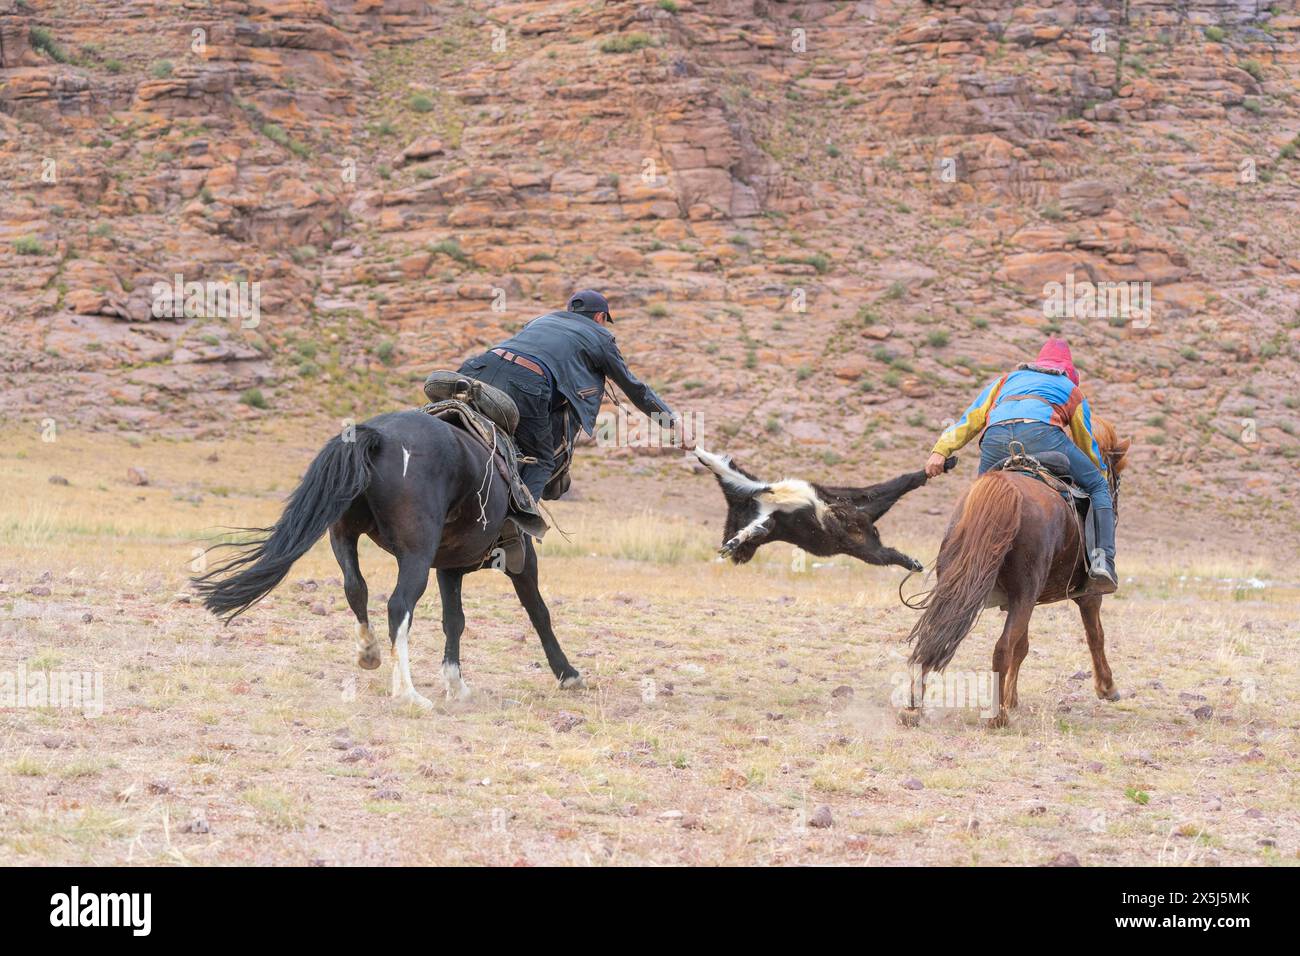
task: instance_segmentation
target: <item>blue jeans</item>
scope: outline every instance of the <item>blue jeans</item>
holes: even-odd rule
[[[523,465],[520,469],[521,479],[538,502],[555,466],[555,445],[550,414],[551,385],[548,379],[520,365],[509,362],[490,351],[462,363],[459,372],[505,391],[515,402],[521,416],[513,437],[520,453],[538,459],[535,463]]]
[[[983,473],[1010,455],[1009,444],[1014,441],[1023,445],[1025,452],[1031,455],[1044,451],[1056,451],[1064,454],[1069,458],[1071,475],[1078,486],[1090,495],[1095,508],[1111,509],[1113,505],[1107,481],[1088,455],[1078,448],[1062,429],[1044,422],[1015,422],[989,426],[981,439],[981,458],[978,473]]]

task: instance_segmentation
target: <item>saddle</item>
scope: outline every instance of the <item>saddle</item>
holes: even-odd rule
[[[433,371],[427,378],[423,390],[431,404],[453,399],[463,402],[487,418],[508,435],[513,436],[518,424],[520,416],[517,406],[509,394],[491,385],[452,371]]]
[[[1096,546],[1096,528],[1091,516],[1091,497],[1074,483],[1071,474],[1069,457],[1062,452],[1050,451],[1039,452],[1033,455],[1028,454],[1018,442],[1013,442],[1011,455],[994,465],[993,469],[1025,474],[1035,478],[1055,490],[1071,508],[1074,513],[1081,537],[1085,544],[1084,554],[1090,554]],[[995,590],[986,606],[1005,606],[1005,597]],[[1084,566],[1085,581],[1088,572]]]
[[[425,383],[425,393],[431,400],[421,410],[469,434],[487,450],[497,471],[509,488],[511,500],[508,515],[522,530],[540,540],[549,526],[538,510],[537,504],[521,477],[519,469],[520,456],[512,436],[518,421],[518,411],[512,399],[498,388],[449,372],[433,372]]]

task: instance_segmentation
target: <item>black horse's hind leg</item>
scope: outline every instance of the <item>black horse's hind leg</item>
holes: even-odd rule
[[[427,587],[430,568],[437,544],[435,539],[432,550],[406,553],[398,556],[398,580],[388,603],[388,615],[389,633],[394,655],[392,690],[393,698],[427,708],[433,704],[415,690],[410,672],[408,643],[410,628],[415,608]]]
[[[330,527],[330,543],[343,574],[343,585],[348,603],[356,618],[356,632],[358,655],[357,663],[361,668],[371,670],[379,667],[382,661],[379,641],[371,630],[368,619],[368,589],[359,567],[357,544],[358,536],[345,519]]]
[[[460,652],[460,639],[465,627],[462,599],[463,576],[476,568],[459,569],[440,569],[436,572],[442,606],[442,625],[446,641],[442,669],[442,674],[446,687],[446,696],[448,700],[467,698],[471,692],[461,675]]]
[[[538,561],[536,551],[531,538],[525,536],[526,546],[525,568],[518,574],[509,574],[518,597],[539,636],[550,667],[563,688],[580,688],[585,686],[579,673],[568,661],[552,628],[549,611],[540,592],[538,584]]]

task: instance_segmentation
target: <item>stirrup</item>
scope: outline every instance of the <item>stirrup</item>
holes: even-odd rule
[[[1096,594],[1109,594],[1118,589],[1118,576],[1106,554],[1101,548],[1095,548],[1090,556],[1088,572],[1089,578],[1088,592]]]
[[[512,574],[522,574],[526,561],[526,549],[522,530],[514,521],[507,517],[503,525],[500,535],[489,556],[490,565],[498,570],[503,569]],[[498,562],[498,551],[503,560]]]

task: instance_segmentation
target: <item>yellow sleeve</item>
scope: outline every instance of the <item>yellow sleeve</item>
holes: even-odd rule
[[[1102,474],[1106,475],[1106,467],[1100,458],[1099,449],[1091,432],[1091,425],[1090,414],[1086,401],[1080,403],[1073,413],[1070,423],[1070,431],[1071,437],[1076,446],[1086,453]]]
[[[932,450],[932,454],[938,454],[948,457],[982,432],[992,405],[994,390],[1000,379],[986,387],[968,408],[960,420],[942,433]]]

